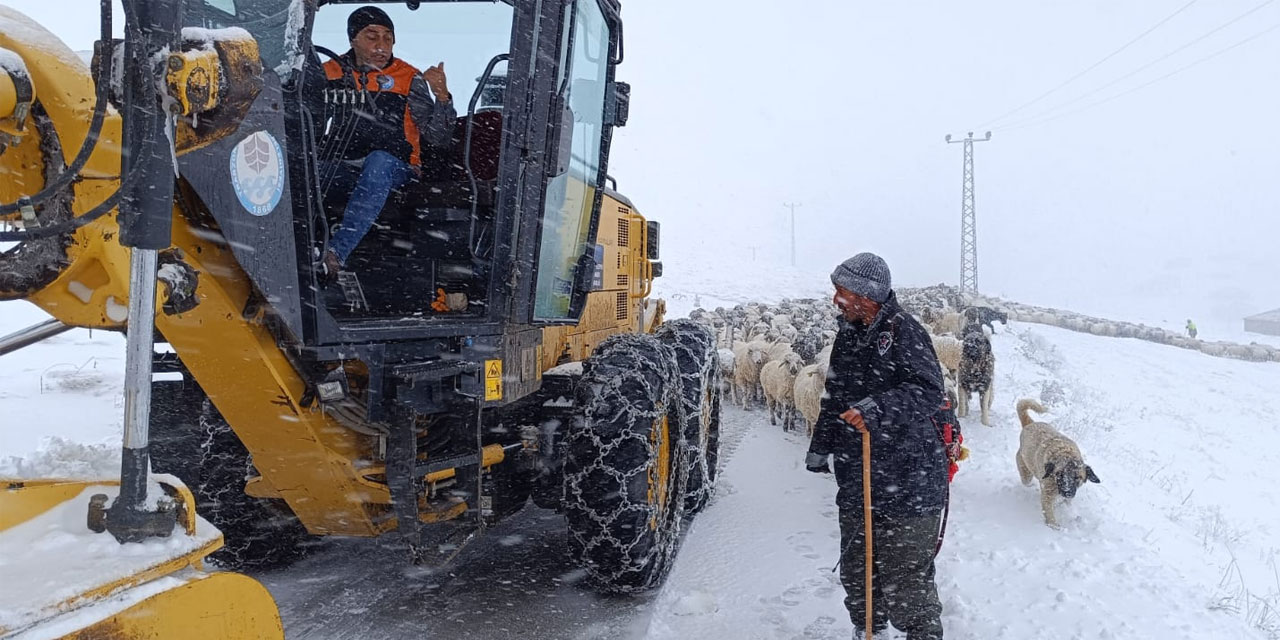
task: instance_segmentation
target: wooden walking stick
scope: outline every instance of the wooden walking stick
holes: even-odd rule
[[[873,545],[871,495],[871,453],[869,432],[860,412],[855,409],[849,409],[839,417],[862,435],[863,503],[865,550],[865,586],[864,590],[865,602],[865,624],[866,640],[872,640],[873,604],[872,584],[873,564]],[[854,540],[851,536],[841,552],[841,557],[832,571],[836,571],[840,566],[849,547]]]
[[[859,420],[855,427],[861,435],[862,445],[863,499],[865,548],[864,562],[865,566],[865,626],[866,640],[872,640],[873,628],[873,590],[872,586],[873,572],[873,544],[872,521],[871,492],[871,454],[869,433],[864,423]]]

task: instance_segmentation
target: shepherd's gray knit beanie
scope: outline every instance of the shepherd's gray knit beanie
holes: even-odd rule
[[[889,268],[883,259],[872,253],[865,252],[856,255],[837,266],[831,275],[831,279],[834,284],[878,303],[883,303],[888,299],[891,292],[891,278]]]

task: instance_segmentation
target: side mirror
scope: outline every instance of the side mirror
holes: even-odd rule
[[[613,87],[611,105],[608,121],[612,126],[619,127],[625,126],[629,116],[629,109],[631,89],[630,84],[625,82],[612,82]]]

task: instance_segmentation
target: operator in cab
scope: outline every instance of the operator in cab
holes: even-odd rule
[[[388,15],[380,8],[366,5],[350,13],[346,26],[351,48],[337,60],[331,60],[323,66],[327,83],[332,89],[366,91],[367,99],[353,108],[359,122],[343,130],[339,154],[325,162],[321,169],[332,176],[327,190],[351,193],[338,228],[322,258],[323,267],[330,277],[344,268],[346,261],[379,216],[390,193],[421,173],[421,146],[440,147],[451,142],[456,115],[442,62],[422,71],[393,55],[396,28]]]

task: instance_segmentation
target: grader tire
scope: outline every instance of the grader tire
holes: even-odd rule
[[[152,412],[150,443],[152,467],[158,473],[172,474],[184,482],[196,497],[197,513],[215,525],[224,535],[224,547],[210,555],[210,559],[227,569],[260,568],[284,566],[303,557],[308,548],[303,542],[309,537],[305,528],[283,501],[254,498],[244,493],[247,478],[256,475],[249,453],[197,384],[189,380],[185,382],[158,382],[152,385]]]
[[[679,428],[685,445],[688,480],[686,495],[686,515],[694,515],[703,509],[713,495],[718,472],[720,441],[720,408],[721,398],[719,357],[713,334],[704,326],[687,319],[678,319],[663,323],[654,334],[659,340],[673,349],[679,373],[681,397],[684,408],[683,422]]]
[[[577,411],[569,425],[564,473],[564,511],[568,524],[570,554],[603,591],[623,593],[642,591],[659,585],[671,567],[683,524],[687,478],[684,453],[677,430],[683,410],[674,353],[652,336],[625,334],[607,338],[587,360],[576,393]]]

